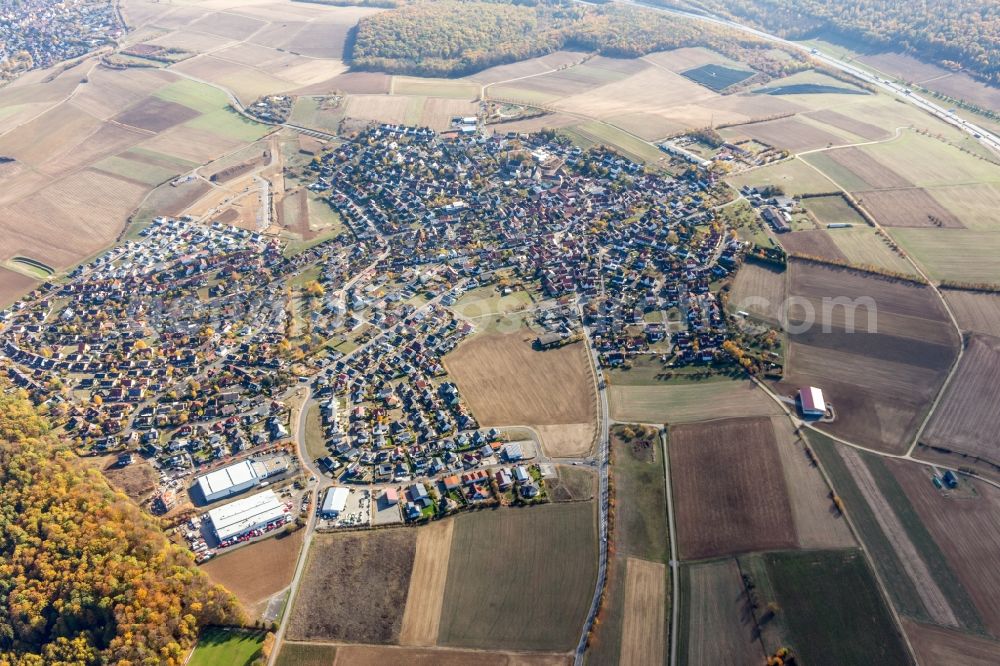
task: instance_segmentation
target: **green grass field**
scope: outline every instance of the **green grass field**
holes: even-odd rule
[[[795,652],[802,656],[802,663],[847,666],[853,664],[909,664],[909,657],[861,551],[851,549],[842,551],[787,552],[771,553],[764,556],[769,577],[780,608],[778,612],[787,625]]]
[[[187,666],[249,666],[259,654],[264,640],[264,632],[248,632],[215,628],[210,628],[203,631]]]
[[[332,645],[297,643],[284,642],[276,660],[277,666],[331,666],[336,659],[337,647]]]
[[[205,113],[199,117],[187,122],[183,126],[207,131],[236,141],[247,142],[255,141],[272,130],[269,126],[254,122],[227,108],[224,108]]]
[[[822,225],[847,223],[862,226],[868,226],[865,221],[847,202],[842,196],[825,196],[821,197],[811,197],[802,200],[802,205],[816,217]]]
[[[565,651],[575,646],[594,591],[597,563],[597,539],[595,506],[592,501],[554,504],[517,509],[513,508],[490,510],[457,516],[455,525],[439,635],[440,645],[489,649]]]
[[[615,485],[615,546],[618,554],[667,563],[669,555],[669,540],[666,525],[665,481],[660,438],[656,433],[650,438],[643,436],[628,442],[621,437],[624,428],[617,428],[612,443],[612,473]],[[639,445],[644,439],[652,443],[649,448]]]

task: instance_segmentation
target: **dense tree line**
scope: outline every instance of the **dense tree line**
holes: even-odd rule
[[[699,6],[712,13],[726,15],[757,25],[791,38],[798,38],[825,33],[882,48],[905,51],[951,69],[966,68],[976,77],[1000,85],[1000,3],[988,0],[924,0],[920,2],[892,0],[694,0],[685,3],[672,0],[652,0],[660,4]]]
[[[724,27],[701,23],[637,7],[617,5],[586,6],[561,0],[509,2],[441,0],[417,3],[364,18],[359,22],[349,59],[355,69],[428,76],[456,76],[468,74],[488,67],[542,55],[565,48],[593,51],[609,56],[634,57],[657,51],[692,46],[706,46],[743,61],[771,76],[797,71],[805,66],[803,62],[787,53],[776,56],[773,44]]]
[[[180,664],[202,625],[241,623],[245,619],[233,597],[195,568],[190,553],[168,542],[157,524],[124,495],[112,490],[98,471],[85,468],[69,449],[49,433],[48,426],[22,394],[0,394],[0,632],[0,664]]]

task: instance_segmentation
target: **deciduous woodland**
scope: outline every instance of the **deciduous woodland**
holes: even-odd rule
[[[642,8],[613,5],[594,7],[564,1],[525,3],[489,2],[463,2],[444,0],[439,2],[414,4],[363,18],[359,23],[350,56],[352,68],[428,76],[455,76],[467,74],[492,66],[539,56],[562,49],[577,49],[617,57],[637,57],[652,52],[691,46],[707,46],[735,59],[739,59],[770,75],[796,72],[806,65],[784,53],[776,56],[773,44],[724,27],[695,22]]]
[[[792,38],[800,38],[822,33],[860,41],[870,46],[904,51],[953,69],[964,68],[977,77],[994,84],[1000,82],[1000,5],[980,0],[927,0],[923,2],[886,2],[882,0],[844,0],[837,2],[822,0],[696,0],[689,2],[658,0],[656,4],[703,8],[715,14],[729,15],[743,22],[749,22]]]
[[[85,469],[63,445],[49,433],[48,423],[18,394],[0,394],[0,637],[0,664],[102,663],[179,664],[203,625],[240,622],[243,618],[233,597],[221,587],[212,585],[193,565],[192,556],[169,543],[153,520],[122,494],[113,491],[98,471]]]

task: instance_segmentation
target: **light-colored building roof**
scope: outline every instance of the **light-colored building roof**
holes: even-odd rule
[[[323,504],[321,509],[323,513],[340,513],[345,509],[350,490],[344,487],[332,487],[327,492],[324,498]]]
[[[822,390],[816,387],[809,386],[800,389],[799,393],[802,409],[804,413],[826,413],[826,404]]]
[[[224,494],[231,489],[255,483],[258,479],[257,473],[251,461],[246,460],[241,462],[210,472],[198,478],[197,482],[203,494],[206,499],[220,494]]]
[[[223,541],[283,517],[287,510],[272,490],[267,490],[246,498],[238,500],[209,511],[208,514],[218,538]]]

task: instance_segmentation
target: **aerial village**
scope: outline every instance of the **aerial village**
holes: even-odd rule
[[[45,67],[86,54],[103,45],[112,43],[126,31],[116,5],[98,0],[78,0],[70,2],[52,3],[45,0],[23,0],[16,3],[6,3],[0,7],[0,81],[12,78],[29,69]]]
[[[0,369],[46,411],[82,455],[114,456],[122,468],[147,460],[159,475],[147,508],[172,519],[202,561],[221,549],[315,521],[319,530],[422,522],[477,506],[548,501],[542,480],[550,470],[534,441],[502,429],[481,427],[441,360],[479,325],[456,305],[469,290],[532,289],[539,303],[528,311],[539,352],[590,337],[601,366],[615,367],[642,353],[679,366],[725,360],[730,323],[710,286],[736,269],[747,247],[713,213],[725,197],[710,173],[694,168],[673,179],[601,147],[583,149],[552,133],[498,135],[461,131],[445,138],[426,128],[372,125],[348,142],[328,148],[308,165],[309,185],[339,213],[350,231],[287,257],[281,239],[217,223],[162,218],[61,280],[48,282],[1,313]],[[321,410],[326,455],[303,461],[303,405],[311,399]]]

